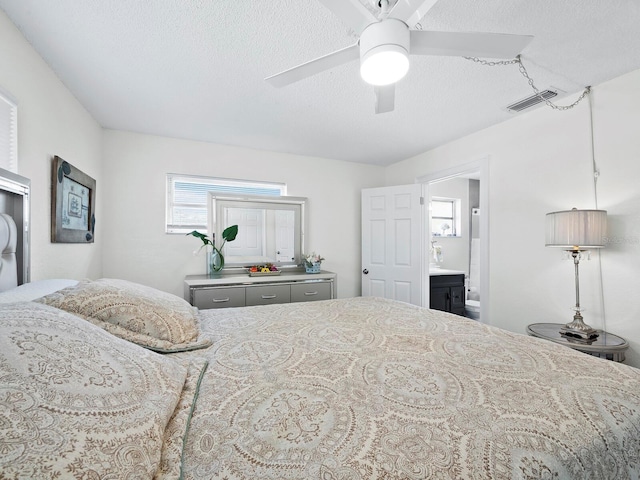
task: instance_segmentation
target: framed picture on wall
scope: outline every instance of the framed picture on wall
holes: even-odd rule
[[[52,214],[51,231],[53,243],[93,243],[95,228],[95,195],[96,181],[58,156],[53,158],[52,191]]]

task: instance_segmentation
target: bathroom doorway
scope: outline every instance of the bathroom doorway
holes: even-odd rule
[[[457,277],[464,274],[465,298],[465,317],[487,322],[489,307],[489,295],[488,194],[488,157],[459,167],[438,172],[419,178],[418,182],[422,184],[426,204],[425,215],[425,271],[429,271],[429,280],[434,276],[451,275]],[[430,288],[430,282],[425,282],[425,288]]]

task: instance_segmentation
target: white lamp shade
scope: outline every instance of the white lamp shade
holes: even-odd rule
[[[571,210],[554,212],[546,214],[546,246],[551,247],[556,247],[574,250],[580,250],[604,247],[605,240],[607,233],[607,212],[603,210],[578,210],[574,208]]]
[[[362,58],[360,70],[361,76],[364,81],[372,85],[381,86],[393,84],[403,78],[407,73],[409,69],[409,60],[407,52],[403,47],[395,45],[382,45],[371,50]]]

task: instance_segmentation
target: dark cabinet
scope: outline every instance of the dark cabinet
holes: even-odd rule
[[[454,275],[436,275],[430,276],[430,308],[448,312],[463,316],[465,315],[465,278],[464,274],[456,274]]]

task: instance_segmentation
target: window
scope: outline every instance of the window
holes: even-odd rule
[[[431,228],[433,236],[449,237],[460,236],[460,199],[439,198],[433,197],[431,201]]]
[[[14,173],[18,173],[17,136],[17,103],[9,96],[0,90],[0,167],[10,171]]]
[[[270,195],[275,196],[286,195],[286,185],[279,183],[256,182],[245,180],[239,180],[210,177],[191,176],[175,174],[167,174],[166,233],[188,233],[195,229],[207,233],[207,200],[208,192],[223,194]]]

